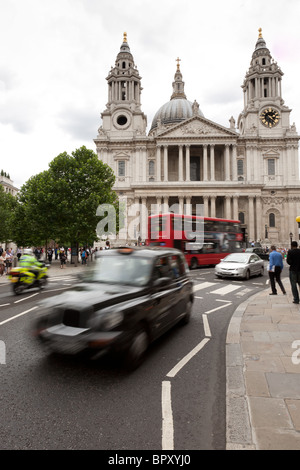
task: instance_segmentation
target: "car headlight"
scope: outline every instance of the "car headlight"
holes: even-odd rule
[[[103,313],[100,311],[95,313],[97,314],[89,320],[89,326],[90,328],[94,328],[98,330],[109,331],[113,329],[120,324],[123,320],[124,316],[123,312],[115,311],[110,312],[106,313]]]
[[[113,329],[117,326],[122,322],[124,317],[123,312],[119,312],[115,312],[107,313],[102,319],[101,324],[101,328],[105,331],[107,331]]]

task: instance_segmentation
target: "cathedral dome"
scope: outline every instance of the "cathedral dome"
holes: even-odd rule
[[[172,99],[163,105],[156,113],[152,121],[151,130],[157,127],[158,121],[159,119],[161,122],[161,124],[167,124],[178,123],[187,119],[193,116],[193,103],[183,98]],[[203,113],[198,109],[198,115],[204,117]]]
[[[200,111],[198,103],[196,101],[193,103],[187,100],[184,90],[184,83],[182,79],[182,75],[180,71],[179,64],[179,59],[177,59],[177,69],[174,77],[173,88],[173,93],[169,102],[166,103],[158,109],[152,121],[150,132],[155,128],[159,127],[159,123],[162,125],[175,124],[183,121],[195,115],[199,115],[204,117],[203,113]]]

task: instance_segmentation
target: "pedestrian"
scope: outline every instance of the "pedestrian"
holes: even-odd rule
[[[17,250],[17,255],[18,261],[19,261],[22,254],[22,251],[20,247],[18,247]]]
[[[67,258],[67,256],[65,252],[64,248],[60,248],[59,253],[60,261],[61,265],[61,269],[65,268],[67,266],[65,266]]]
[[[6,253],[6,269],[7,267],[6,273],[9,274],[10,270],[11,270],[13,262],[13,254],[12,249],[9,248]]]
[[[6,251],[2,251],[2,253],[0,255],[0,275],[3,276],[1,275],[5,274],[6,268]]]
[[[282,283],[281,278],[281,273],[283,269],[283,259],[281,253],[277,252],[276,250],[276,246],[272,245],[271,247],[271,251],[269,257],[269,275],[272,292],[268,295],[277,295],[277,291],[275,281],[277,282],[281,290],[285,296],[286,292]]]
[[[106,250],[110,249],[110,241],[108,240],[107,239],[105,248]]]
[[[286,260],[290,267],[289,270],[289,276],[293,298],[293,303],[299,304],[299,296],[298,285],[300,287],[300,251],[297,241],[291,241],[291,248],[288,252]]]
[[[51,247],[49,247],[47,251],[48,261],[50,265],[52,263],[53,251]]]
[[[86,265],[87,254],[86,251],[85,247],[84,247],[81,252],[81,258],[83,266],[84,264]]]

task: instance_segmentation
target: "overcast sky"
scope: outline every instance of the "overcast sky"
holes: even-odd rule
[[[273,57],[284,73],[282,91],[284,103],[292,109],[291,118],[300,134],[300,45],[300,0],[273,0],[269,2],[257,0],[65,0],[0,0],[0,168],[7,172],[19,189],[31,176],[48,169],[48,164],[59,154],[65,151],[70,153],[83,145],[95,151],[94,139],[102,122],[100,113],[105,110],[108,97],[107,76],[115,61],[126,31],[131,52],[142,79],[142,110],[147,117],[148,132],[155,113],[171,96],[177,56],[181,59],[180,65],[188,101],[198,101],[201,110],[206,118],[228,128],[231,115],[237,120],[243,108],[243,93],[241,87],[258,38],[258,28],[262,28],[263,37]]]

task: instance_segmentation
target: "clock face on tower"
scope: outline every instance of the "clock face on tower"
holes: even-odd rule
[[[266,108],[261,112],[260,117],[262,124],[266,126],[267,127],[271,128],[275,126],[276,126],[279,121],[280,116],[278,111],[270,107],[268,108]]]

